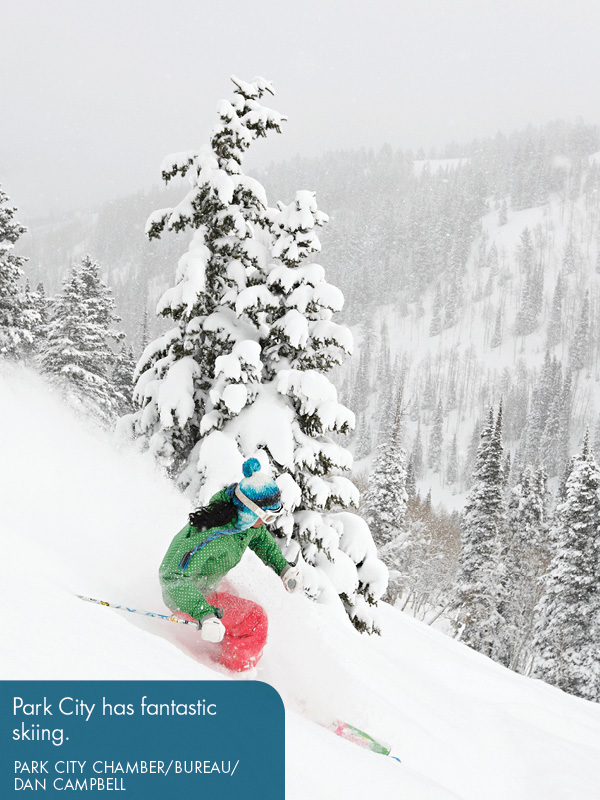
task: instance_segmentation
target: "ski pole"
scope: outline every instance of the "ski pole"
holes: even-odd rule
[[[148,611],[140,610],[108,602],[77,594],[77,597],[88,602],[116,609],[160,619],[164,621],[188,625],[192,625],[197,628],[199,622],[190,620],[181,619],[174,615],[167,615]]]

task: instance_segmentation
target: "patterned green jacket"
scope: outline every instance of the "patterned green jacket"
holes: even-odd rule
[[[288,564],[274,539],[265,526],[227,535],[222,535],[209,542],[192,556],[185,571],[179,567],[185,554],[207,539],[216,531],[234,527],[234,523],[207,530],[200,530],[188,523],[173,539],[161,564],[159,574],[165,604],[173,611],[181,611],[197,619],[217,611],[204,596],[214,590],[225,575],[239,563],[247,547],[251,548],[257,555],[279,575]],[[224,489],[211,498],[211,503],[228,500],[227,496]]]

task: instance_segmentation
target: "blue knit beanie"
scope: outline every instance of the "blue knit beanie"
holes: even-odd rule
[[[243,494],[263,509],[278,510],[281,505],[281,496],[279,488],[275,482],[261,471],[260,462],[255,458],[250,458],[244,462],[242,469],[244,477],[238,484]],[[245,506],[233,492],[234,486],[230,495],[238,511],[238,526],[251,527],[258,519],[257,515]]]
[[[281,497],[279,488],[275,482],[261,471],[261,466],[259,461],[255,458],[250,458],[244,462],[242,469],[244,477],[239,484],[241,491],[263,509],[278,509],[281,503]]]

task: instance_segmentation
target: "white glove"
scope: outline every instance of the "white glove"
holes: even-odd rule
[[[281,573],[281,578],[285,588],[290,593],[294,593],[302,589],[303,581],[301,571],[298,566],[288,564]]]
[[[209,615],[201,620],[201,638],[205,641],[215,643],[221,642],[224,637],[226,629],[220,619],[213,615]]]

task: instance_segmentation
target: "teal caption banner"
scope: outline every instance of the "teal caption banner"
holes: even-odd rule
[[[269,684],[253,681],[0,681],[0,702],[2,731],[0,797],[30,796],[55,797],[74,792],[126,792],[123,800],[149,800],[185,794],[199,799],[228,800],[241,797],[265,800],[284,800],[284,708],[280,696]]]

